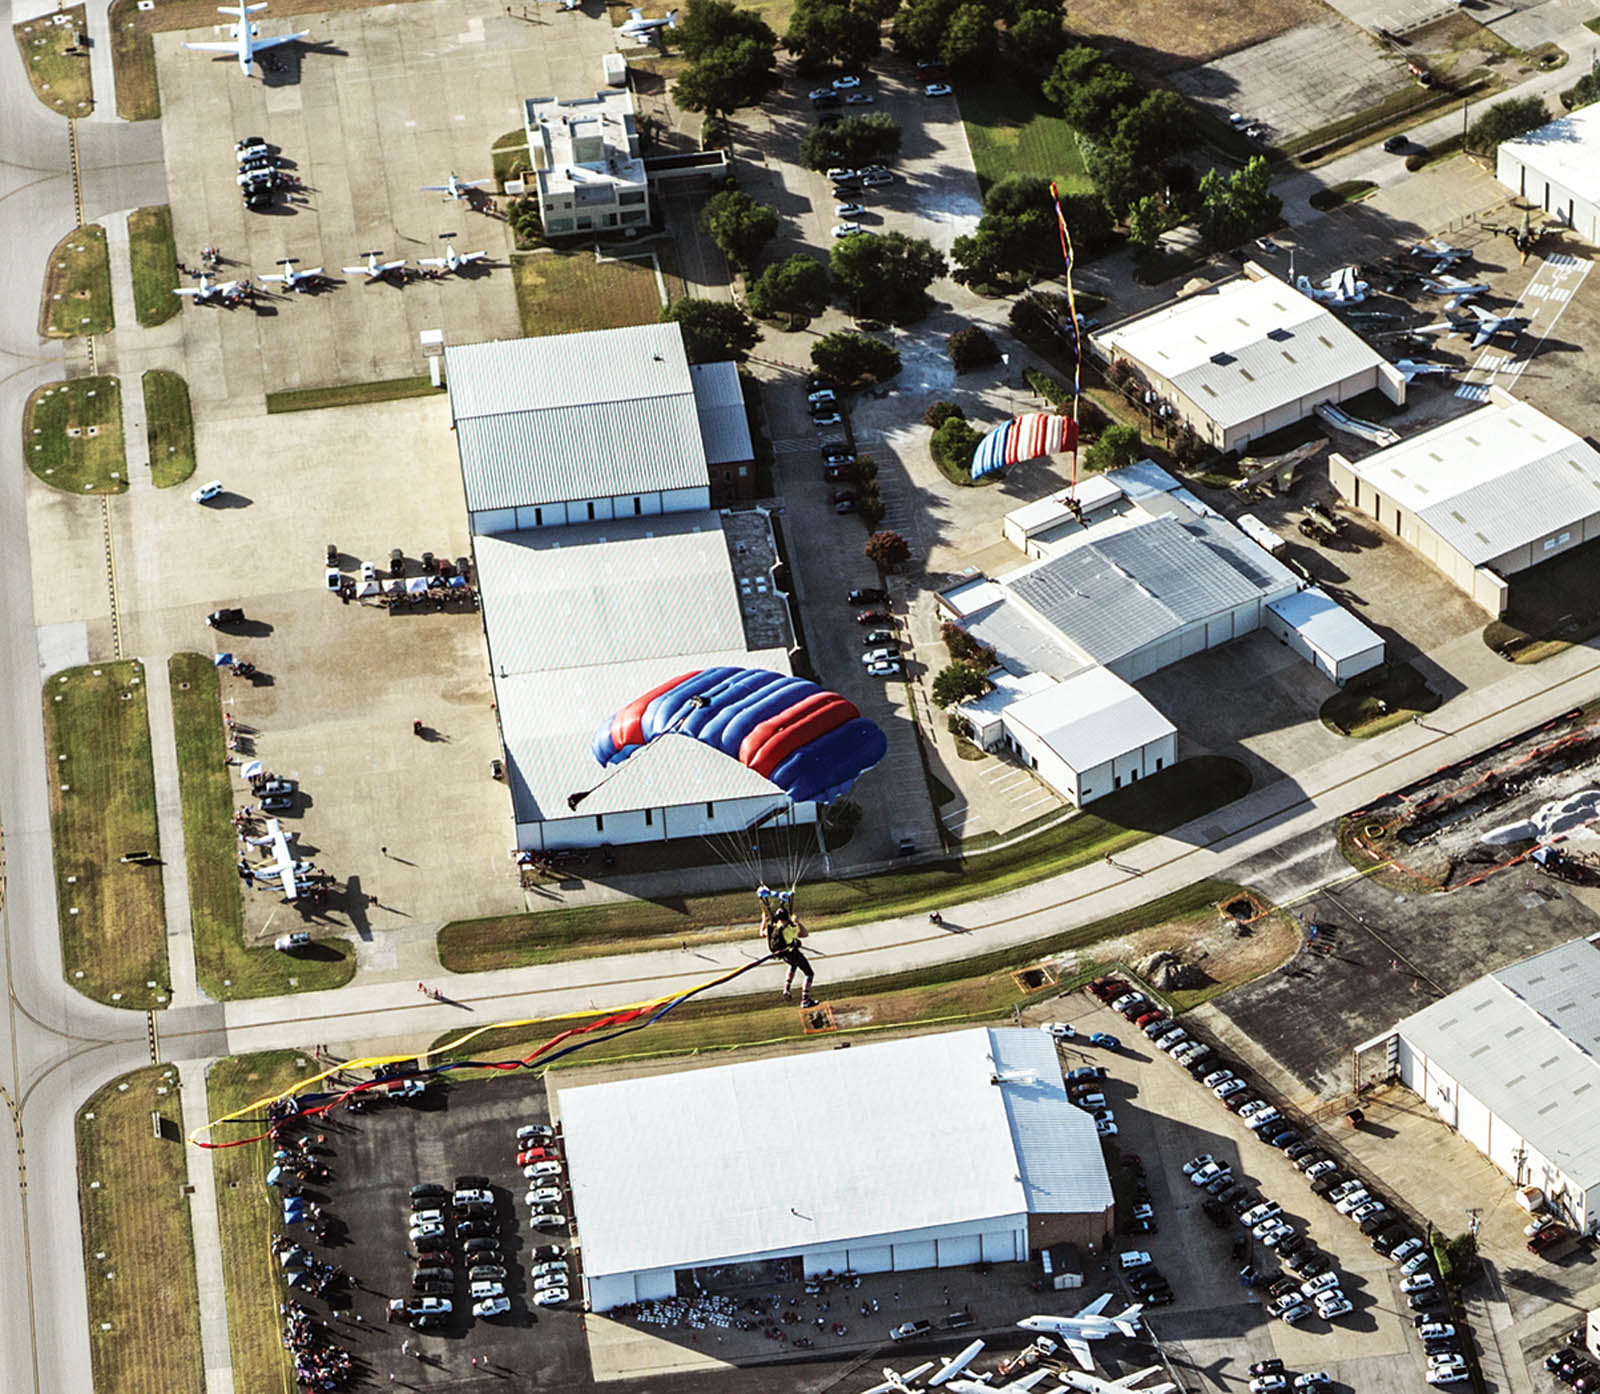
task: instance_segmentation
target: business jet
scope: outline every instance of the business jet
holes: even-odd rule
[[[1138,1304],[1131,1305],[1116,1315],[1102,1315],[1113,1296],[1107,1292],[1073,1316],[1034,1315],[1019,1321],[1017,1327],[1058,1337],[1084,1370],[1093,1370],[1088,1342],[1116,1334],[1132,1337],[1138,1334],[1142,1307]]]

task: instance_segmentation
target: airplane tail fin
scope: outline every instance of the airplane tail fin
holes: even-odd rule
[[[1129,1338],[1138,1334],[1138,1327],[1142,1311],[1142,1304],[1137,1304],[1128,1305],[1121,1313],[1114,1315],[1111,1319],[1115,1324],[1120,1333]]]
[[[678,11],[675,9],[668,12],[667,17],[667,28],[675,29],[678,15]]]

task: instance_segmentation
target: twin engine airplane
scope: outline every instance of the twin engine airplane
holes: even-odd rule
[[[257,53],[308,37],[310,31],[262,39],[259,35],[259,27],[249,20],[249,16],[268,9],[266,0],[259,3],[217,7],[219,13],[236,17],[236,22],[232,25],[233,39],[226,41],[202,42],[186,42],[183,47],[197,51],[235,54],[242,72],[249,77]]]

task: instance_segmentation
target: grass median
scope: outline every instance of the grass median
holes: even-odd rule
[[[1221,757],[1197,757],[1094,803],[1094,812],[1082,812],[1015,845],[990,852],[977,852],[932,866],[803,885],[798,894],[807,923],[814,929],[827,929],[927,911],[955,902],[992,896],[1112,854],[1229,804],[1248,792],[1251,778],[1243,765]],[[682,941],[684,934],[746,936],[755,904],[749,889],[704,896],[664,897],[457,922],[446,925],[438,937],[439,961],[452,972],[473,972],[590,957],[596,954],[651,950]],[[624,855],[644,855],[635,848],[625,848]]]
[[[266,410],[271,414],[375,403],[421,396],[442,395],[445,389],[434,387],[428,374],[416,377],[315,388],[291,389],[268,393],[266,397]]]
[[[1415,719],[1438,708],[1442,703],[1442,696],[1430,689],[1421,674],[1408,662],[1388,666],[1374,673],[1360,675],[1323,702],[1319,715],[1324,725],[1342,735],[1357,738],[1367,738]]]
[[[133,292],[138,323],[147,327],[165,322],[180,310],[181,299],[173,293],[179,285],[177,259],[170,209],[166,204],[132,210],[128,221]]]
[[[855,1034],[960,1024],[1006,1016],[1015,1009],[1072,989],[1109,967],[1098,945],[1136,931],[1179,933],[1188,925],[1215,921],[1217,904],[1238,893],[1236,884],[1204,880],[1153,902],[1027,944],[895,974],[840,982],[828,959],[817,960],[819,997],[828,1010],[826,1029]],[[582,1064],[797,1042],[818,1029],[795,1005],[777,1000],[782,971],[769,965],[749,975],[750,996],[687,1004],[645,1031],[594,1045],[581,1052]],[[474,1038],[459,1058],[501,1057],[520,1052],[575,1024],[570,1017],[493,1031]],[[1055,955],[1071,955],[1055,977],[1024,987],[1019,972]],[[435,1039],[431,1049],[442,1051],[463,1032],[459,1029]],[[1236,981],[1219,982],[1214,991],[1224,991],[1260,971],[1254,966]],[[629,992],[648,991],[636,984]]]
[[[43,481],[68,493],[121,493],[127,490],[127,470],[118,379],[102,376],[49,384],[32,392],[25,407],[23,434],[30,470]]]
[[[89,997],[129,1008],[164,1006],[168,990],[166,927],[144,670],[136,660],[73,668],[50,679],[44,687],[44,713],[63,970],[69,982]]]
[[[109,261],[104,228],[95,223],[75,228],[56,244],[47,263],[40,317],[40,334],[56,338],[102,335],[115,327]]]
[[[14,35],[34,93],[42,103],[57,113],[70,118],[87,117],[94,108],[89,50],[78,45],[78,36],[86,32],[85,6],[79,5],[71,8],[58,9],[13,26]]]
[[[263,1180],[271,1155],[266,1144],[219,1149],[213,1152],[221,1244],[235,1389],[253,1394],[289,1394],[295,1388],[282,1337],[277,1305],[288,1296],[269,1246],[276,1227],[276,1194]],[[221,1059],[213,1065],[207,1077],[208,1102],[215,1118],[280,1091],[317,1070],[309,1054],[285,1051]],[[262,1108],[249,1110],[254,1123],[220,1129],[212,1139],[221,1142],[259,1132]]]
[[[155,1137],[151,1117],[153,1110],[181,1128],[176,1069],[169,1065],[147,1066],[106,1085],[89,1099],[76,1118],[79,1202],[94,1388],[101,1394],[204,1394],[205,1383],[192,1226],[183,1188],[187,1179],[184,1144],[171,1136]]]
[[[142,376],[147,440],[153,482],[157,488],[171,487],[191,478],[196,464],[191,404],[185,379],[175,373],[161,369],[149,369]]]
[[[342,940],[319,941],[289,957],[269,947],[246,947],[242,894],[236,868],[236,840],[232,824],[233,798],[222,720],[217,670],[209,657],[196,653],[173,654],[169,665],[197,978],[204,991],[217,1001],[341,987],[354,975],[353,949]]]
[[[622,260],[597,260],[592,251],[566,253],[542,252],[514,257],[512,267],[520,318],[524,335],[550,335],[657,322],[663,307],[654,264],[648,255]]]

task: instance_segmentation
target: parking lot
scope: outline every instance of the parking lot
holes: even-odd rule
[[[282,256],[298,257],[301,270],[321,266],[335,284],[317,293],[274,296],[240,308],[185,307],[186,356],[193,367],[188,377],[198,417],[259,412],[262,393],[290,388],[398,378],[427,371],[417,334],[441,328],[452,343],[516,337],[520,331],[507,256],[511,241],[504,221],[420,188],[443,183],[452,170],[467,180],[489,176],[489,146],[522,123],[522,99],[533,96],[588,97],[603,86],[600,56],[616,48],[608,15],[540,9],[528,21],[487,0],[421,0],[404,6],[305,16],[311,39],[281,51],[287,71],[245,81],[234,62],[185,51],[181,42],[215,38],[210,29],[156,35],[168,182],[179,259],[195,265],[202,245],[221,248],[223,277],[266,273]],[[233,142],[250,133],[276,145],[305,190],[265,215],[245,212],[235,184]],[[341,272],[375,249],[383,260],[441,255],[448,241],[461,252],[487,250],[488,263],[437,281],[369,283]]]
[[[1140,1157],[1151,1190],[1158,1233],[1126,1237],[1122,1244],[1148,1251],[1173,1288],[1175,1302],[1149,1312],[1148,1323],[1168,1360],[1190,1388],[1243,1389],[1251,1362],[1281,1358],[1290,1373],[1327,1370],[1335,1388],[1371,1392],[1422,1388],[1423,1364],[1395,1267],[1375,1252],[1353,1224],[1312,1193],[1306,1179],[1280,1151],[1265,1145],[1184,1069],[1150,1046],[1129,1022],[1080,993],[1050,1005],[1049,1013],[1074,1025],[1081,1036],[1093,1031],[1109,1031],[1124,1043],[1115,1054],[1063,1043],[1065,1065],[1102,1064],[1111,1069],[1103,1087],[1119,1128],[1117,1146]],[[1205,1195],[1183,1176],[1183,1164],[1203,1153],[1227,1164],[1252,1192],[1281,1205],[1284,1218],[1328,1258],[1354,1311],[1330,1323],[1314,1316],[1294,1327],[1267,1316],[1264,1289],[1246,1290],[1236,1277],[1243,1263],[1276,1277],[1282,1264],[1231,1217],[1219,1227],[1202,1212]]]

